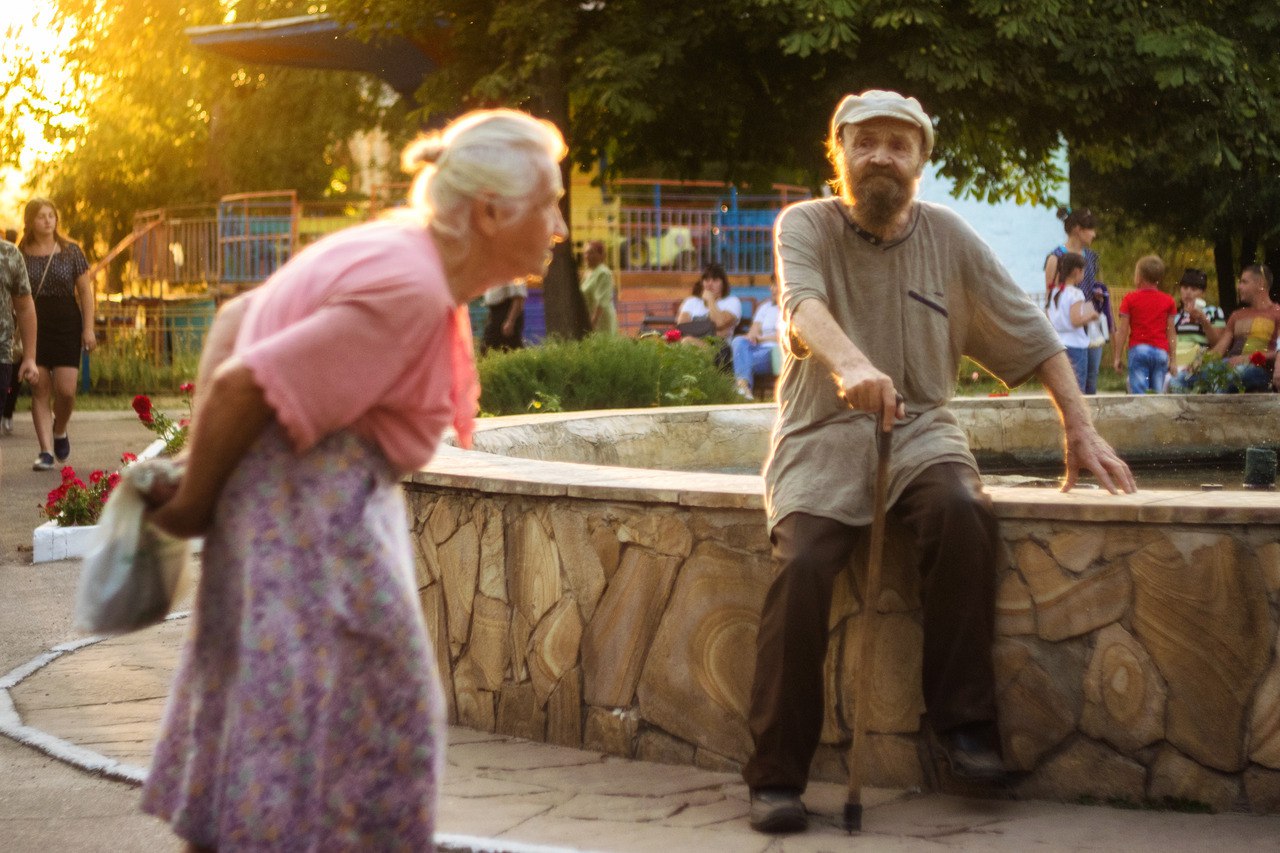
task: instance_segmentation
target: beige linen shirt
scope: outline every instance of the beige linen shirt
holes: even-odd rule
[[[839,198],[801,202],[784,209],[775,227],[775,247],[784,323],[788,326],[797,307],[808,299],[821,300],[842,330],[878,369],[890,376],[906,403],[907,417],[894,428],[889,497],[891,505],[924,467],[953,460],[977,468],[964,434],[946,405],[953,394],[960,356],[967,354],[1009,385],[1018,385],[1063,347],[1041,309],[1012,280],[991,250],[957,214],[937,204],[916,202],[907,235],[892,242],[874,242],[856,230]],[[803,342],[787,337],[778,389],[779,411],[764,472],[769,527],[797,510],[858,526],[870,523],[875,469],[874,418],[845,406],[829,369],[806,353]]]

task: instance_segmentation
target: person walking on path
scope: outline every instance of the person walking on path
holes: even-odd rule
[[[616,335],[618,331],[617,313],[614,302],[616,291],[613,273],[605,263],[604,243],[598,240],[593,240],[587,245],[584,259],[589,271],[580,288],[584,298],[592,330],[599,333]]]
[[[894,429],[889,486],[890,521],[906,526],[917,544],[924,605],[923,691],[928,717],[957,775],[977,780],[1001,779],[992,655],[995,583],[1000,547],[996,520],[962,431],[948,408],[960,355],[969,355],[1011,386],[1035,374],[1044,383],[1059,410],[1065,434],[1066,490],[1086,468],[1111,492],[1136,489],[1129,468],[1095,430],[1061,344],[1041,309],[1015,284],[987,245],[951,210],[913,198],[934,143],[933,124],[916,100],[883,90],[843,98],[831,119],[828,151],[837,175],[838,197],[798,203],[783,210],[774,232],[784,325],[785,358],[778,388],[779,411],[765,468],[766,508],[778,572],[766,596],[757,637],[757,656],[748,720],[755,750],[742,771],[751,793],[749,823],[760,832],[798,832],[808,823],[801,798],[822,728],[825,659],[832,587],[871,516],[871,478],[876,467],[876,429]]]
[[[74,407],[82,352],[95,350],[95,296],[88,263],[80,247],[62,234],[57,208],[49,199],[37,198],[29,201],[24,210],[24,229],[18,245],[24,256],[37,313],[37,337],[35,357],[39,376],[32,384],[32,417],[40,452],[32,465],[34,470],[50,470],[70,457],[69,424]]]
[[[483,302],[488,311],[482,337],[481,351],[520,349],[523,345],[524,309],[528,293],[526,282],[522,279],[491,288],[483,294]]]
[[[34,356],[36,349],[36,312],[31,294],[26,265],[18,248],[10,242],[0,240],[0,413],[8,411],[9,397],[18,380],[36,381],[38,374]],[[23,354],[20,360],[14,361],[11,354],[14,350],[15,337],[20,340]],[[11,420],[4,418],[9,427],[11,433]]]
[[[1177,373],[1175,320],[1177,307],[1172,297],[1158,289],[1166,270],[1164,262],[1158,256],[1148,255],[1139,260],[1135,267],[1134,284],[1136,289],[1127,294],[1121,302],[1119,326],[1114,345],[1113,368],[1120,371],[1122,352],[1128,355],[1128,389],[1131,394],[1162,393],[1170,375]]]
[[[154,494],[153,523],[177,536],[206,536],[192,634],[184,648],[141,804],[198,849],[430,850],[446,738],[442,692],[419,601],[400,478],[427,463],[450,423],[468,446],[479,398],[466,303],[497,283],[540,276],[567,230],[559,208],[564,140],[553,125],[512,110],[472,112],[406,148],[405,166],[419,169],[409,213],[337,233],[307,248],[258,289],[223,307],[202,356],[186,471],[174,494]]]
[[[1116,328],[1108,290],[1098,278],[1098,255],[1091,247],[1096,237],[1096,220],[1090,209],[1062,207],[1057,210],[1057,216],[1063,223],[1067,239],[1047,256],[1044,267],[1046,291],[1046,309],[1054,292],[1058,279],[1058,262],[1068,252],[1081,255],[1086,261],[1079,286],[1086,300],[1092,302],[1098,316],[1085,327],[1089,342],[1085,373],[1084,393],[1092,395],[1096,393],[1103,347]]]

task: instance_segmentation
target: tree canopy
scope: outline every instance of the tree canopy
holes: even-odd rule
[[[350,73],[245,66],[196,49],[183,33],[187,27],[225,22],[228,5],[218,0],[189,0],[181,5],[165,0],[56,0],[63,26],[61,41],[71,86],[55,100],[41,90],[33,56],[11,58],[22,83],[9,94],[22,109],[45,124],[45,133],[61,144],[63,153],[35,166],[34,178],[62,209],[70,233],[82,241],[113,243],[129,232],[135,210],[210,201],[228,192],[292,189],[314,199],[338,190],[350,157],[344,143],[353,131],[379,124],[385,111],[377,84]],[[233,5],[237,14],[253,19],[306,12],[307,4],[282,0],[243,0]],[[0,124],[0,163],[15,164],[25,142],[14,110]]]

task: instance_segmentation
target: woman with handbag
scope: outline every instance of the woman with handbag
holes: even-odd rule
[[[94,329],[95,296],[88,263],[80,247],[61,233],[57,207],[48,199],[34,198],[24,208],[24,229],[18,245],[24,256],[37,314],[36,364],[39,369],[38,379],[32,383],[32,417],[39,448],[32,470],[50,470],[70,457],[69,423],[74,408],[82,351],[91,351],[97,346]]]
[[[413,183],[410,211],[332,235],[308,247],[259,288],[223,307],[202,356],[186,471],[173,494],[153,494],[152,522],[176,536],[206,536],[192,634],[184,650],[143,797],[143,810],[166,819],[195,849],[432,849],[436,793],[443,764],[446,718],[433,652],[422,615],[399,478],[427,463],[449,424],[468,445],[478,398],[467,302],[495,284],[544,274],[553,244],[567,237],[560,210],[563,139],[553,125],[511,110],[473,112],[406,148],[405,167],[421,170]]]

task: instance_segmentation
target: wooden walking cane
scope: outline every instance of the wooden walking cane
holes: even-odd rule
[[[865,746],[874,632],[874,619],[880,588],[883,551],[886,522],[889,467],[892,445],[892,431],[884,431],[877,415],[876,424],[877,463],[872,521],[865,584],[862,597],[863,612],[859,630],[857,679],[852,726],[852,740],[847,757],[848,771],[848,795],[843,815],[843,826],[849,834],[861,830],[863,810],[861,798],[866,750]],[[857,589],[856,572],[852,582]]]

